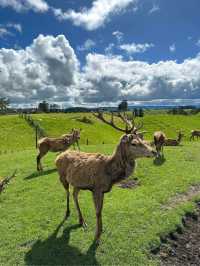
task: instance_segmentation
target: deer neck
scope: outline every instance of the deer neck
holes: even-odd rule
[[[118,182],[130,176],[132,173],[135,167],[135,165],[136,163],[134,158],[130,158],[125,152],[123,152],[120,145],[119,144],[116,150],[111,157],[108,166],[109,175],[111,178],[111,182],[114,183]]]

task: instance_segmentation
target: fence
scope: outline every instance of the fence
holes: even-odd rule
[[[35,129],[35,141],[36,147],[37,149],[38,138],[46,137],[47,135],[45,131],[40,125],[37,121],[33,120],[32,116],[28,114],[22,113],[20,113],[19,116],[21,118],[25,119],[25,120],[29,125],[30,126]]]

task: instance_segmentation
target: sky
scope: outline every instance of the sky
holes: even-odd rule
[[[0,0],[0,97],[8,97],[13,106],[33,106],[44,100],[66,106],[115,106],[121,101],[125,99],[132,104],[200,104],[200,0],[194,0],[66,0]]]

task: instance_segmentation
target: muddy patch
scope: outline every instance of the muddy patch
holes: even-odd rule
[[[117,184],[118,187],[125,189],[131,189],[135,188],[140,185],[140,181],[136,178],[129,180],[125,180]]]
[[[161,261],[160,265],[163,266],[200,266],[200,201],[197,204],[197,210],[195,213],[186,215],[183,219],[183,227],[178,228],[176,232],[170,234],[166,239],[162,239],[162,244],[160,248],[154,253],[159,260]]]
[[[178,194],[174,197],[164,206],[162,207],[165,209],[170,209],[174,208],[180,204],[183,203],[190,201],[195,197],[199,195],[200,195],[200,184],[196,184],[198,185],[193,185],[184,193],[180,193]]]

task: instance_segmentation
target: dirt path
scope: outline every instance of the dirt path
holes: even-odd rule
[[[190,187],[188,191],[184,193],[178,194],[174,197],[164,206],[162,207],[165,209],[170,209],[174,208],[180,204],[183,203],[190,201],[195,197],[199,195],[200,195],[200,184],[196,184],[198,185],[194,185]]]
[[[163,240],[163,242],[156,256],[158,257],[161,262],[160,266],[200,266],[200,202],[198,202],[197,207],[197,211],[195,214],[187,216],[188,217],[183,218],[183,222],[184,226],[183,231],[181,228],[175,233],[169,235],[167,239]],[[190,201],[196,196],[200,195],[200,184],[191,186],[187,192],[180,194],[178,194],[169,201],[163,208],[167,210],[168,209],[174,208],[178,205],[185,202]]]

